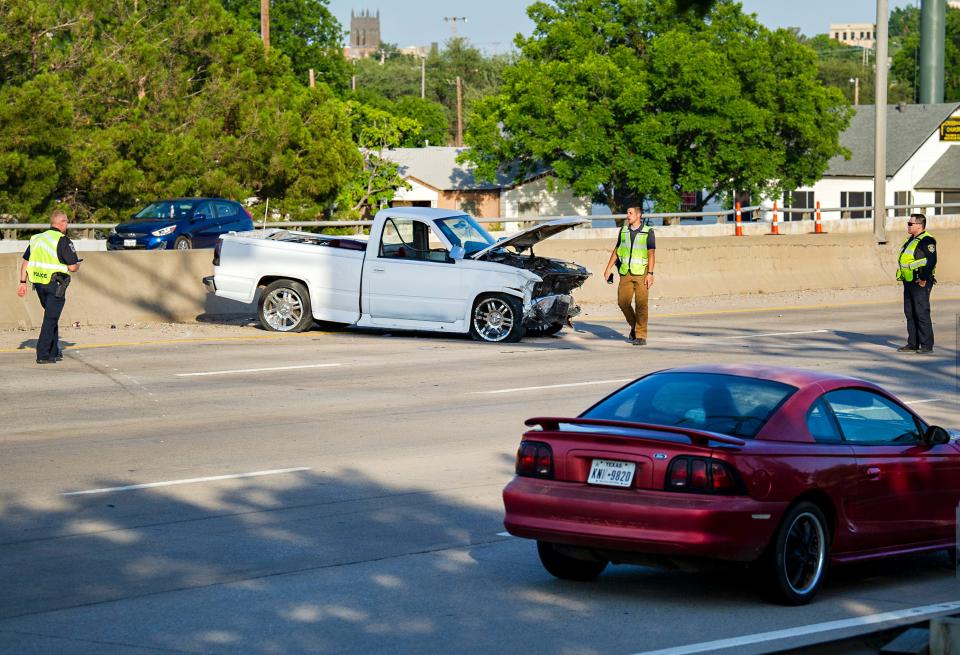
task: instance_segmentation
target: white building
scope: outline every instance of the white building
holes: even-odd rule
[[[830,24],[828,35],[832,38],[846,45],[866,48],[871,50],[874,46],[875,36],[875,24],[871,23],[841,23],[837,24]]]
[[[894,210],[894,215],[905,216],[913,208],[922,210],[935,204],[946,203],[960,203],[960,103],[888,106],[887,113],[886,179],[886,205],[906,207]],[[840,143],[852,153],[849,159],[839,156],[830,160],[828,170],[815,185],[794,190],[783,205],[798,208],[813,208],[818,201],[822,208],[841,208],[821,214],[824,219],[873,217],[871,211],[843,208],[872,207],[873,198],[875,107],[871,105],[860,105],[848,128],[840,137]],[[928,214],[960,213],[960,208],[944,210],[930,208]]]
[[[457,163],[457,157],[466,149],[453,147],[428,147],[424,148],[401,148],[384,151],[385,158],[398,164],[400,175],[411,187],[398,190],[391,206],[416,206],[460,209],[479,218],[520,218],[524,217],[590,215],[592,205],[590,199],[577,197],[567,188],[556,181],[549,169],[542,167],[534,171],[519,183],[514,181],[516,171],[508,170],[500,171],[495,182],[481,182],[474,175],[473,165]]]

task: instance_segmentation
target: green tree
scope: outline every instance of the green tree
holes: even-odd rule
[[[702,21],[692,15],[677,16],[673,6],[653,0],[557,0],[551,4],[537,2],[527,10],[535,25],[532,36],[516,38],[522,54],[517,62],[504,70],[500,93],[478,102],[466,138],[472,148],[464,157],[476,163],[480,175],[491,179],[499,167],[519,161],[518,178],[544,163],[577,194],[589,196],[620,213],[631,204],[652,198],[663,208],[676,208],[681,191],[707,189],[704,201],[737,191],[769,194],[816,181],[832,156],[842,152],[838,137],[849,121],[848,107],[838,90],[826,88],[817,80],[816,54],[785,29],[770,33],[729,0],[717,0]]]
[[[347,89],[349,77],[349,70],[342,51],[344,29],[328,9],[328,0],[271,0],[270,7],[270,43],[290,58],[295,76],[305,84],[308,79],[308,71],[313,68],[318,80],[340,91]],[[223,6],[250,29],[259,34],[261,0],[222,0]]]
[[[310,90],[292,75],[289,59],[275,49],[266,54],[258,38],[224,11],[217,0],[189,0],[162,2],[104,3],[93,0],[30,0],[29,12],[19,3],[0,5],[0,43],[32,44],[28,57],[17,49],[0,46],[0,68],[10,76],[1,89],[3,107],[0,111],[0,211],[34,219],[59,200],[72,206],[77,218],[118,219],[150,199],[180,195],[222,195],[241,199],[253,195],[268,197],[290,215],[311,217],[331,207],[341,188],[361,167],[345,107],[324,84]]]
[[[916,102],[919,84],[919,52],[920,46],[919,23],[919,11],[909,19],[916,23],[909,23],[901,40],[899,51],[894,54],[891,69],[891,76],[896,83],[907,90],[908,100]],[[944,61],[944,101],[949,102],[960,101],[960,9],[947,8],[946,15]]]

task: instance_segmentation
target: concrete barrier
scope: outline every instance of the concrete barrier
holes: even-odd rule
[[[658,229],[655,298],[701,297],[821,289],[872,287],[895,284],[895,260],[906,233],[888,232],[889,243],[880,246],[869,233],[727,237],[671,237]],[[191,322],[199,319],[254,313],[256,308],[206,294],[200,278],[212,274],[212,250],[147,252],[139,251],[84,253],[85,261],[73,280],[61,324],[103,325],[154,322]],[[616,238],[614,229],[603,239],[551,239],[535,246],[538,255],[576,261],[594,273],[575,297],[582,303],[615,302],[615,291],[600,277]],[[0,284],[5,298],[0,304],[0,328],[36,328],[43,315],[34,291],[21,300],[15,295],[21,254],[0,254]],[[939,281],[960,283],[960,229],[931,229],[938,240],[939,250],[947,254],[936,269]]]
[[[211,317],[254,313],[255,307],[220,298],[207,293],[201,282],[202,277],[213,274],[212,250],[181,251],[158,251],[84,252],[81,268],[73,277],[60,325],[67,325],[77,321],[85,325],[101,325],[158,322],[192,322],[207,316]],[[25,298],[19,298],[15,292],[22,254],[0,254],[0,276],[4,297],[0,305],[0,328],[37,328],[42,320],[42,311],[35,292],[31,289]]]

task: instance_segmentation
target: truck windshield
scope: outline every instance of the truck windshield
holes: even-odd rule
[[[435,223],[439,230],[443,233],[453,246],[459,246],[463,248],[467,257],[497,242],[492,236],[469,215],[462,215],[436,220]]]

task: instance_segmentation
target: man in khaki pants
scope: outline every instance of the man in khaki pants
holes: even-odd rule
[[[648,318],[648,292],[654,281],[655,251],[656,247],[654,231],[643,222],[642,207],[629,207],[627,213],[627,220],[623,225],[604,272],[604,278],[612,282],[612,270],[619,259],[620,282],[618,289],[618,303],[630,327],[629,338],[633,345],[641,346],[646,345]]]

